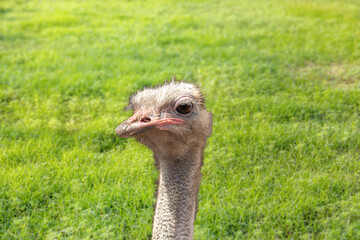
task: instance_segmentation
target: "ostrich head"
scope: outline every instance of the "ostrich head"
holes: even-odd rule
[[[124,138],[133,137],[147,146],[154,151],[155,155],[163,155],[167,156],[175,154],[178,155],[191,148],[198,147],[205,147],[206,139],[210,136],[212,129],[212,114],[206,111],[203,95],[198,87],[192,84],[181,82],[171,82],[163,85],[157,88],[149,88],[138,92],[131,96],[128,107],[128,109],[133,111],[133,115],[118,126],[115,131],[117,135]]]

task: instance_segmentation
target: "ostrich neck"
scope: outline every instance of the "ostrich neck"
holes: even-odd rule
[[[201,172],[203,149],[191,149],[181,156],[172,157],[166,156],[155,156],[160,173],[156,207],[154,219],[153,232],[152,239],[156,240],[161,239],[193,239],[193,229],[196,210],[197,198],[201,177]]]

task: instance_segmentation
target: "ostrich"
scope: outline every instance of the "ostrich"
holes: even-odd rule
[[[152,239],[156,240],[163,239],[193,239],[193,230],[197,204],[197,197],[202,174],[203,156],[206,140],[212,133],[212,114],[206,111],[203,95],[198,87],[192,84],[172,81],[157,88],[149,88],[138,92],[131,96],[127,110],[133,110],[134,115],[122,123],[116,128],[115,133],[121,138],[133,137],[151,149],[154,154],[155,164],[159,172],[159,179],[152,234]]]

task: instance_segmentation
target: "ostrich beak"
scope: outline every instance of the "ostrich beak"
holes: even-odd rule
[[[187,123],[183,120],[179,118],[155,118],[145,113],[138,113],[136,114],[135,114],[131,117],[123,122],[115,129],[115,133],[120,137],[125,138],[135,135],[150,129],[157,128],[161,130],[165,130],[166,126],[177,125],[183,125]]]

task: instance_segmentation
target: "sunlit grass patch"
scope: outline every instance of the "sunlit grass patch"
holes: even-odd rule
[[[334,64],[324,66],[313,64],[308,64],[304,67],[299,68],[294,71],[294,77],[306,78],[310,81],[317,81],[334,86],[346,88],[353,88],[359,86],[360,78],[360,66],[356,64],[344,64],[332,63]]]

